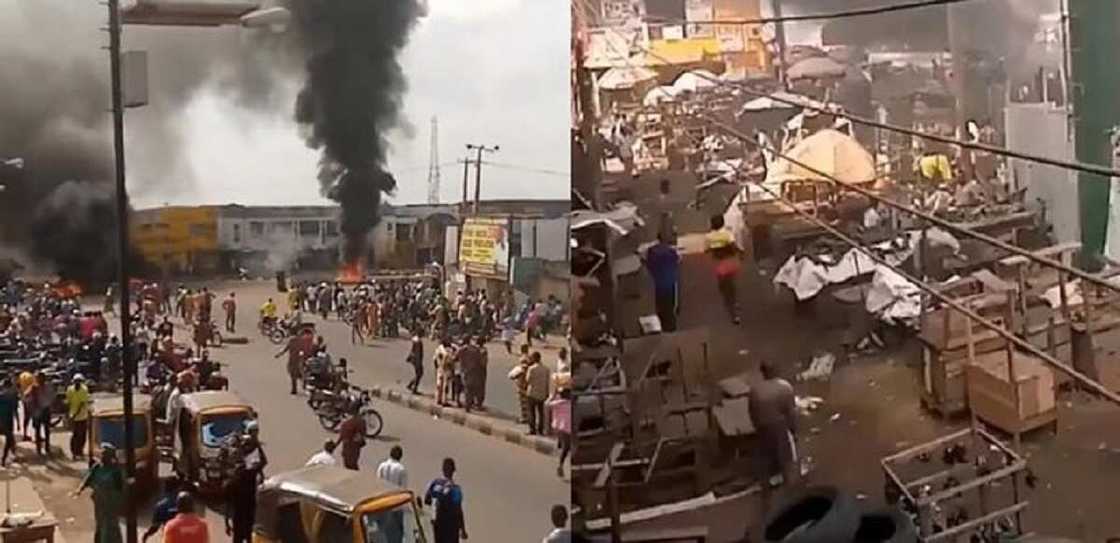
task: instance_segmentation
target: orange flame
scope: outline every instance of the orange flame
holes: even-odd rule
[[[52,289],[58,296],[66,298],[73,297],[80,297],[83,293],[83,289],[79,284],[73,281],[65,280],[55,283],[52,287]]]
[[[359,283],[363,280],[364,272],[359,262],[353,262],[344,265],[340,268],[336,278],[337,283],[352,284]]]

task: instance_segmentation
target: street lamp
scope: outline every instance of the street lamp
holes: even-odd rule
[[[121,61],[121,24],[176,26],[221,26],[234,25],[257,28],[267,26],[277,30],[290,20],[290,13],[285,8],[272,8],[262,9],[259,2],[232,1],[221,3],[193,1],[151,0],[137,0],[122,10],[119,0],[106,0],[109,11],[110,59],[114,144],[118,258],[118,271],[123,369],[123,402],[125,457],[126,471],[130,479],[135,477],[135,452],[132,420],[134,416],[132,383],[135,378],[135,362],[132,350],[128,256],[128,200],[125,178],[124,131],[124,106]],[[126,542],[137,543],[137,517],[135,500],[129,499],[126,506]]]
[[[500,146],[496,145],[490,147],[483,145],[469,144],[465,145],[468,151],[477,151],[476,166],[476,176],[474,198],[473,214],[478,215],[480,207],[480,191],[482,162],[482,156],[483,152],[494,153],[499,151]]]

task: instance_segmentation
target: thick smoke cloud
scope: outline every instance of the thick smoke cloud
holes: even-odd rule
[[[193,176],[182,160],[184,142],[179,131],[178,115],[202,89],[217,89],[240,107],[269,112],[292,111],[292,104],[283,102],[285,87],[304,80],[295,118],[309,127],[309,145],[324,152],[320,178],[325,193],[343,203],[346,238],[354,243],[374,225],[381,193],[390,192],[396,183],[385,168],[385,131],[399,124],[400,100],[406,82],[396,59],[420,11],[414,0],[285,0],[294,15],[292,28],[281,34],[233,29],[124,28],[124,48],[148,50],[150,104],[125,114],[129,188],[131,195],[172,193]],[[108,280],[116,263],[111,201],[113,173],[108,58],[100,46],[105,45],[106,10],[99,3],[68,0],[0,0],[0,111],[0,157],[22,157],[26,168],[17,174],[1,172],[9,186],[0,202],[3,243],[17,247],[62,275],[85,280]],[[79,244],[61,245],[58,240],[83,240]],[[81,187],[84,198],[74,198],[75,187]]]
[[[294,2],[290,3],[303,46],[307,52],[307,78],[296,103],[295,119],[309,128],[307,142],[310,147],[321,150],[319,179],[324,194],[342,206],[341,229],[345,237],[344,258],[351,263],[363,257],[367,234],[376,225],[382,194],[392,193],[397,183],[386,167],[388,144],[385,133],[401,124],[402,97],[407,82],[397,58],[420,14],[420,5],[410,0],[338,0]]]

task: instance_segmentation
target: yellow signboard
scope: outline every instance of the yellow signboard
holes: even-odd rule
[[[471,276],[489,277],[507,280],[509,275],[509,223],[508,219],[475,217],[466,219],[462,227],[459,251],[459,261],[463,272]]]

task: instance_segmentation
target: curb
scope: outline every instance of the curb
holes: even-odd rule
[[[510,428],[503,425],[497,425],[490,419],[437,405],[426,398],[404,394],[402,390],[379,386],[369,388],[371,396],[416,411],[427,414],[491,437],[546,455],[556,454],[556,445],[553,439],[536,436],[527,435],[519,428]]]

